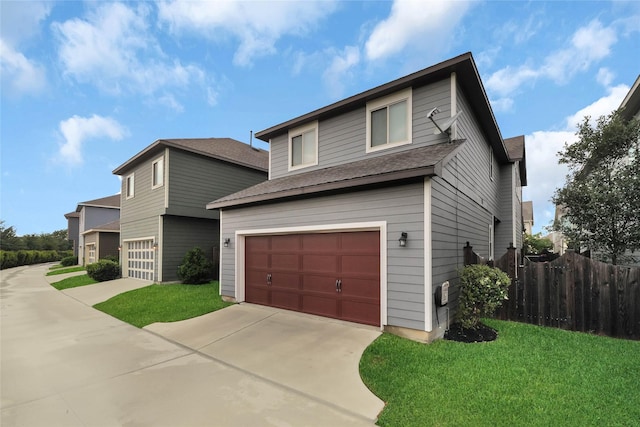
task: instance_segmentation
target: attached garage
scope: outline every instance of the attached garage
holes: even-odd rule
[[[380,231],[359,231],[352,232],[317,233],[249,236],[245,237],[245,300],[249,302],[371,325],[380,326]]]
[[[145,239],[141,240],[126,241],[126,261],[127,277],[146,280],[155,280],[155,248],[153,239]]]

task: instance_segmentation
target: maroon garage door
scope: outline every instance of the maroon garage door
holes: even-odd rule
[[[245,239],[246,290],[245,299],[249,302],[361,323],[380,326],[380,252],[378,231],[319,234],[306,234],[263,236],[250,236]]]

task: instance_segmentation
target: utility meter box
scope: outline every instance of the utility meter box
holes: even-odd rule
[[[435,291],[435,301],[436,305],[440,307],[444,306],[448,304],[448,298],[449,282],[445,281],[442,285],[437,287]]]

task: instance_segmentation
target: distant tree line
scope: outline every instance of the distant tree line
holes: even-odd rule
[[[28,234],[21,236],[17,235],[15,227],[11,226],[7,227],[4,220],[0,220],[0,250],[7,251],[33,250],[44,251],[67,251],[72,249],[72,243],[67,238],[67,230],[65,229],[55,231],[50,233],[32,234]]]

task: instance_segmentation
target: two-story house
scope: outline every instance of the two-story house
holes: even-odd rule
[[[115,169],[113,173],[122,176],[120,235],[122,276],[161,282],[178,281],[177,270],[187,251],[199,246],[212,261],[218,260],[219,213],[204,209],[207,202],[261,182],[267,178],[268,152],[229,138],[208,138],[204,139],[169,139],[156,141]]]
[[[270,144],[269,180],[239,192],[212,201],[206,207],[221,211],[221,295],[237,301],[261,304],[375,326],[425,342],[443,335],[455,304],[459,268],[463,266],[463,247],[468,240],[479,254],[491,258],[502,255],[510,244],[522,246],[521,186],[526,184],[524,137],[514,138],[511,151],[502,137],[470,52],[261,131],[255,135]],[[437,304],[436,289],[449,282],[449,305]]]
[[[75,211],[65,214],[68,221],[68,238],[74,242],[74,255],[78,255],[78,261],[79,265],[85,265],[89,263],[88,253],[91,253],[93,262],[102,256],[111,255],[117,256],[117,244],[114,248],[108,237],[103,240],[103,244],[101,246],[98,238],[93,234],[95,230],[101,230],[105,225],[119,220],[120,214],[120,194],[114,195],[79,203]],[[88,233],[90,242],[84,242]]]

